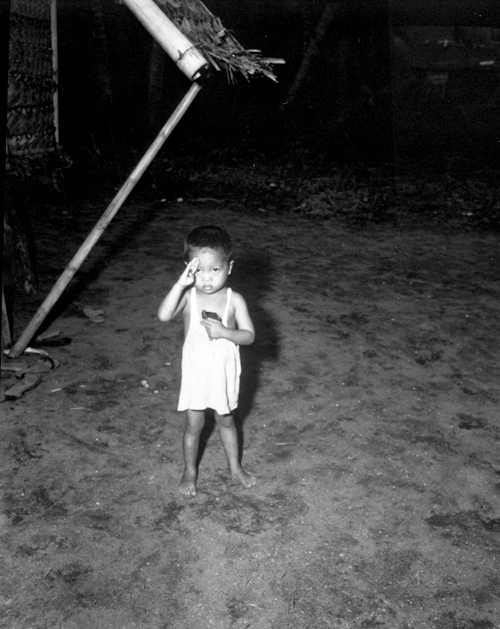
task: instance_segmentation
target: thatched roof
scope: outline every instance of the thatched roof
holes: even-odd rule
[[[248,80],[255,76],[262,75],[274,81],[277,80],[273,70],[274,65],[284,63],[282,59],[264,57],[259,49],[245,49],[238,41],[230,30],[226,29],[221,20],[210,11],[201,0],[154,0],[168,17],[195,45],[217,71],[225,71],[229,81],[233,81],[238,74]]]

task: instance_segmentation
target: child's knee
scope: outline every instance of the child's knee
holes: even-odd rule
[[[191,434],[197,435],[202,431],[204,424],[205,419],[204,417],[204,413],[198,413],[188,412],[186,419],[185,430]]]
[[[193,437],[199,437],[202,431],[203,426],[198,424],[192,425],[188,423],[185,428],[185,434],[190,436]]]

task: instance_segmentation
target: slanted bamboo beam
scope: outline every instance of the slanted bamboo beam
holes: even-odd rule
[[[175,25],[165,14],[153,0],[122,0],[158,43],[173,60],[184,74],[191,80],[195,80],[199,78],[203,68],[208,67],[208,62],[193,44]]]
[[[96,224],[56,282],[47,296],[9,353],[9,357],[18,357],[24,351],[46,317],[107,227],[173,130],[186,112],[201,88],[199,83],[193,82],[188,90],[153,142],[108,206]]]

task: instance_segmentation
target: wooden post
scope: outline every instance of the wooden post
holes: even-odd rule
[[[26,328],[9,353],[10,357],[17,357],[22,353],[50,311],[107,227],[173,130],[176,126],[191,104],[201,88],[200,84],[193,82],[179,104],[128,178],[106,209],[101,217],[58,279]]]
[[[59,127],[59,82],[58,77],[59,73],[58,52],[58,35],[57,12],[57,0],[51,0],[50,9],[51,35],[52,57],[52,68],[54,85],[53,100],[53,116],[54,122],[55,142],[57,147],[59,147],[60,136]]]
[[[7,310],[7,307],[4,295],[3,287],[2,285],[1,292],[1,342],[0,349],[9,348],[12,342],[12,338],[9,318]]]
[[[0,145],[1,149],[0,158],[0,259],[2,263],[0,274],[1,309],[2,313],[1,320],[0,351],[11,342],[11,331],[4,299],[5,263],[6,252],[4,250],[5,244],[5,223],[6,201],[5,194],[6,140],[6,119],[8,95],[9,40],[10,2],[0,2]]]

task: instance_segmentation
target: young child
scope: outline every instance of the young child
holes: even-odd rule
[[[185,269],[159,306],[158,314],[160,321],[170,321],[179,313],[183,313],[185,338],[182,355],[182,373],[178,409],[187,413],[183,440],[184,458],[184,471],[180,484],[180,492],[187,496],[196,496],[197,469],[196,465],[201,431],[204,425],[206,409],[213,409],[232,477],[238,480],[246,487],[252,487],[257,480],[240,466],[237,434],[233,414],[238,402],[240,370],[239,345],[251,345],[256,334],[244,298],[225,285],[233,267],[231,239],[225,230],[213,225],[197,227],[189,233],[186,239],[184,249]]]

